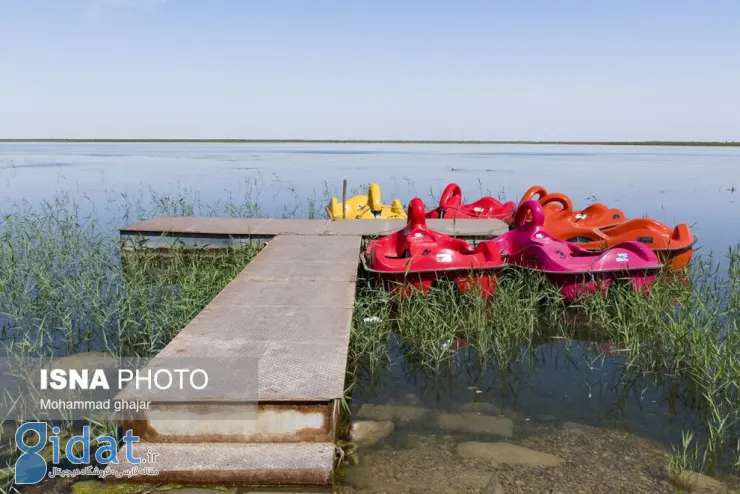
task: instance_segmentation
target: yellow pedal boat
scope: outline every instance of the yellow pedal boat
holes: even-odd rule
[[[377,183],[372,183],[369,187],[368,194],[364,195],[360,194],[346,200],[346,204],[332,196],[330,203],[326,208],[327,213],[332,220],[339,220],[343,219],[342,209],[346,208],[346,219],[405,219],[407,215],[399,199],[394,199],[391,205],[383,205],[380,187]]]

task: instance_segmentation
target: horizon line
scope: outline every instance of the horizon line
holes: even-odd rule
[[[514,144],[555,145],[643,145],[666,146],[740,146],[740,141],[679,141],[657,140],[631,141],[577,141],[573,140],[563,141],[533,140],[448,140],[432,139],[428,140],[418,139],[296,139],[289,138],[281,139],[264,138],[248,139],[236,138],[232,139],[184,138],[33,138],[0,138],[0,143],[292,143],[381,144]]]

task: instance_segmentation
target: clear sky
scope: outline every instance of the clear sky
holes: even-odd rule
[[[740,5],[739,1],[583,0],[499,1],[383,0],[0,0],[0,137],[99,138],[271,138],[567,140],[740,140]]]

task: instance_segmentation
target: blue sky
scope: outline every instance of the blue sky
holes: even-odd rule
[[[0,137],[111,138],[244,138],[642,140],[740,140],[740,2],[636,1],[476,1],[167,0],[0,0]]]

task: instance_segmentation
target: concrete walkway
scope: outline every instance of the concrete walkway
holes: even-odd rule
[[[332,482],[339,403],[344,394],[346,366],[360,249],[363,237],[385,234],[404,227],[405,220],[330,221],[209,218],[157,218],[121,230],[122,239],[131,247],[170,247],[174,245],[222,247],[257,238],[267,245],[148,365],[147,370],[199,369],[208,374],[208,385],[201,389],[189,387],[151,391],[128,386],[116,397],[124,403],[148,402],[147,409],[126,415],[123,426],[141,438],[136,450],[157,453],[156,476],[137,475],[133,480],[153,482],[209,482],[269,485],[328,485]],[[495,220],[430,220],[431,228],[469,238],[488,238],[508,230],[505,224]],[[132,466],[124,461],[110,468],[122,472]]]
[[[171,481],[187,481],[196,473],[225,481],[274,483],[277,474],[283,483],[324,483],[329,480],[333,465],[335,424],[337,416],[336,400],[343,396],[346,364],[361,236],[280,236],[273,238],[247,267],[148,364],[150,369],[196,368],[204,370],[210,378],[205,389],[137,390],[130,385],[118,396],[121,400],[151,402],[146,412],[131,416],[124,424],[147,443],[143,446],[159,453],[161,475]],[[234,453],[239,468],[229,467],[227,473],[202,460],[220,449]],[[275,466],[279,474],[265,470],[266,462]],[[304,457],[302,466],[294,463]]]

